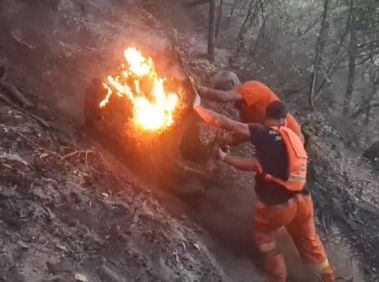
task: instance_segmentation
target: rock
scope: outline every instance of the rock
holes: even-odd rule
[[[0,63],[0,79],[3,79],[5,77],[6,73],[6,69],[4,65]]]
[[[106,281],[113,282],[127,282],[127,279],[109,267],[105,265],[104,264],[101,268],[102,275]]]
[[[24,241],[20,240],[16,243],[21,247],[22,250],[26,250],[30,248],[29,247]]]
[[[76,273],[74,277],[76,281],[81,282],[87,282],[89,281],[85,275],[78,273]]]

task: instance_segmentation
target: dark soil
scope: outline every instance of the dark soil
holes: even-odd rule
[[[165,188],[152,185],[150,180],[136,174],[83,130],[82,114],[85,88],[93,77],[104,77],[120,58],[125,47],[133,45],[141,48],[159,50],[173,43],[181,55],[186,70],[198,80],[206,81],[209,74],[216,69],[203,58],[204,38],[196,32],[197,26],[186,12],[173,1],[149,1],[98,0],[94,1],[70,0],[43,1],[3,0],[0,4],[0,58],[2,79],[14,85],[37,106],[27,109],[49,121],[54,127],[47,129],[16,109],[0,103],[0,237],[0,281],[74,281],[84,275],[88,281],[261,281],[255,267],[260,264],[252,246],[250,225],[255,201],[252,176],[220,167],[213,182],[208,184],[202,197],[185,202],[165,192]],[[315,166],[311,188],[317,202],[319,225],[332,260],[342,276],[354,275],[354,281],[378,281],[377,234],[377,180],[366,167],[360,167],[355,182],[345,175],[349,170],[346,165],[335,171],[339,163],[347,164],[354,156],[331,158],[329,148],[337,139],[316,133],[312,149]],[[313,277],[305,268],[285,234],[280,234],[280,241],[289,265],[291,281],[312,281]],[[213,135],[210,130],[202,128],[204,135]]]

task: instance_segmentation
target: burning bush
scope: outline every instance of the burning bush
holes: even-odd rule
[[[180,80],[174,75],[170,75],[168,70],[165,78],[156,71],[154,60],[149,57],[144,57],[140,51],[134,48],[129,48],[124,51],[125,64],[121,64],[116,72],[103,80],[94,80],[92,84],[87,90],[85,111],[87,124],[92,125],[96,124],[96,129],[100,129],[102,139],[113,143],[111,147],[121,151],[124,156],[146,174],[150,177],[163,182],[167,186],[184,186],[195,174],[204,176],[207,172],[206,168],[210,154],[213,149],[201,143],[196,122],[196,116],[192,110],[192,104],[195,93],[192,83],[185,75],[180,76]],[[191,162],[182,155],[183,150],[190,156]],[[181,64],[174,58],[165,59],[176,64]],[[182,69],[176,66],[175,70]]]
[[[134,127],[144,131],[158,131],[163,130],[171,126],[174,122],[174,115],[178,108],[178,104],[181,96],[182,89],[178,89],[174,92],[170,92],[167,79],[159,76],[156,71],[153,60],[149,57],[145,58],[136,48],[127,48],[124,52],[126,63],[121,65],[119,74],[115,76],[108,76],[107,81],[103,84],[107,91],[107,95],[100,103],[101,108],[106,107],[110,98],[114,93],[120,97],[125,97],[128,101],[132,110],[132,115],[131,117]]]

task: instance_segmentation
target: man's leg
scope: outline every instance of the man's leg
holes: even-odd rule
[[[262,203],[258,203],[256,209],[254,220],[254,241],[262,255],[264,262],[265,271],[270,281],[285,282],[287,279],[287,271],[282,254],[278,251],[274,237],[277,230],[292,221],[296,212],[291,204],[287,204],[275,206],[266,206]]]
[[[328,260],[322,243],[317,233],[314,221],[313,203],[310,196],[299,196],[296,198],[297,212],[294,220],[286,226],[288,231],[292,238],[304,262],[310,265],[311,269],[323,277],[323,281],[329,281],[327,282],[335,281],[335,273]]]

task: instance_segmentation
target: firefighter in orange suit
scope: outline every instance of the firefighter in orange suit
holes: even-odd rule
[[[279,101],[278,96],[266,85],[259,81],[253,80],[241,84],[237,75],[229,71],[223,71],[214,76],[212,83],[214,88],[199,86],[199,91],[201,96],[214,101],[226,103],[229,102],[235,102],[239,111],[241,121],[247,123],[264,123],[266,109],[269,104],[275,101]],[[288,114],[285,120],[285,125],[292,130],[303,140],[303,137],[300,125],[293,115]]]
[[[306,188],[307,154],[299,137],[290,129],[283,125],[287,112],[283,103],[276,101],[272,102],[266,109],[264,124],[249,124],[238,122],[205,108],[200,105],[199,95],[194,102],[194,109],[206,124],[230,131],[232,135],[233,143],[250,141],[256,146],[256,156],[248,159],[243,159],[231,156],[220,150],[219,155],[221,160],[238,169],[256,172],[256,193],[259,200],[256,209],[254,219],[254,241],[261,253],[264,260],[265,271],[269,281],[287,281],[287,272],[284,259],[277,248],[274,237],[276,231],[283,227],[287,229],[303,260],[325,281],[335,281],[335,273],[328,261],[325,251],[315,228],[313,204],[310,194]]]

